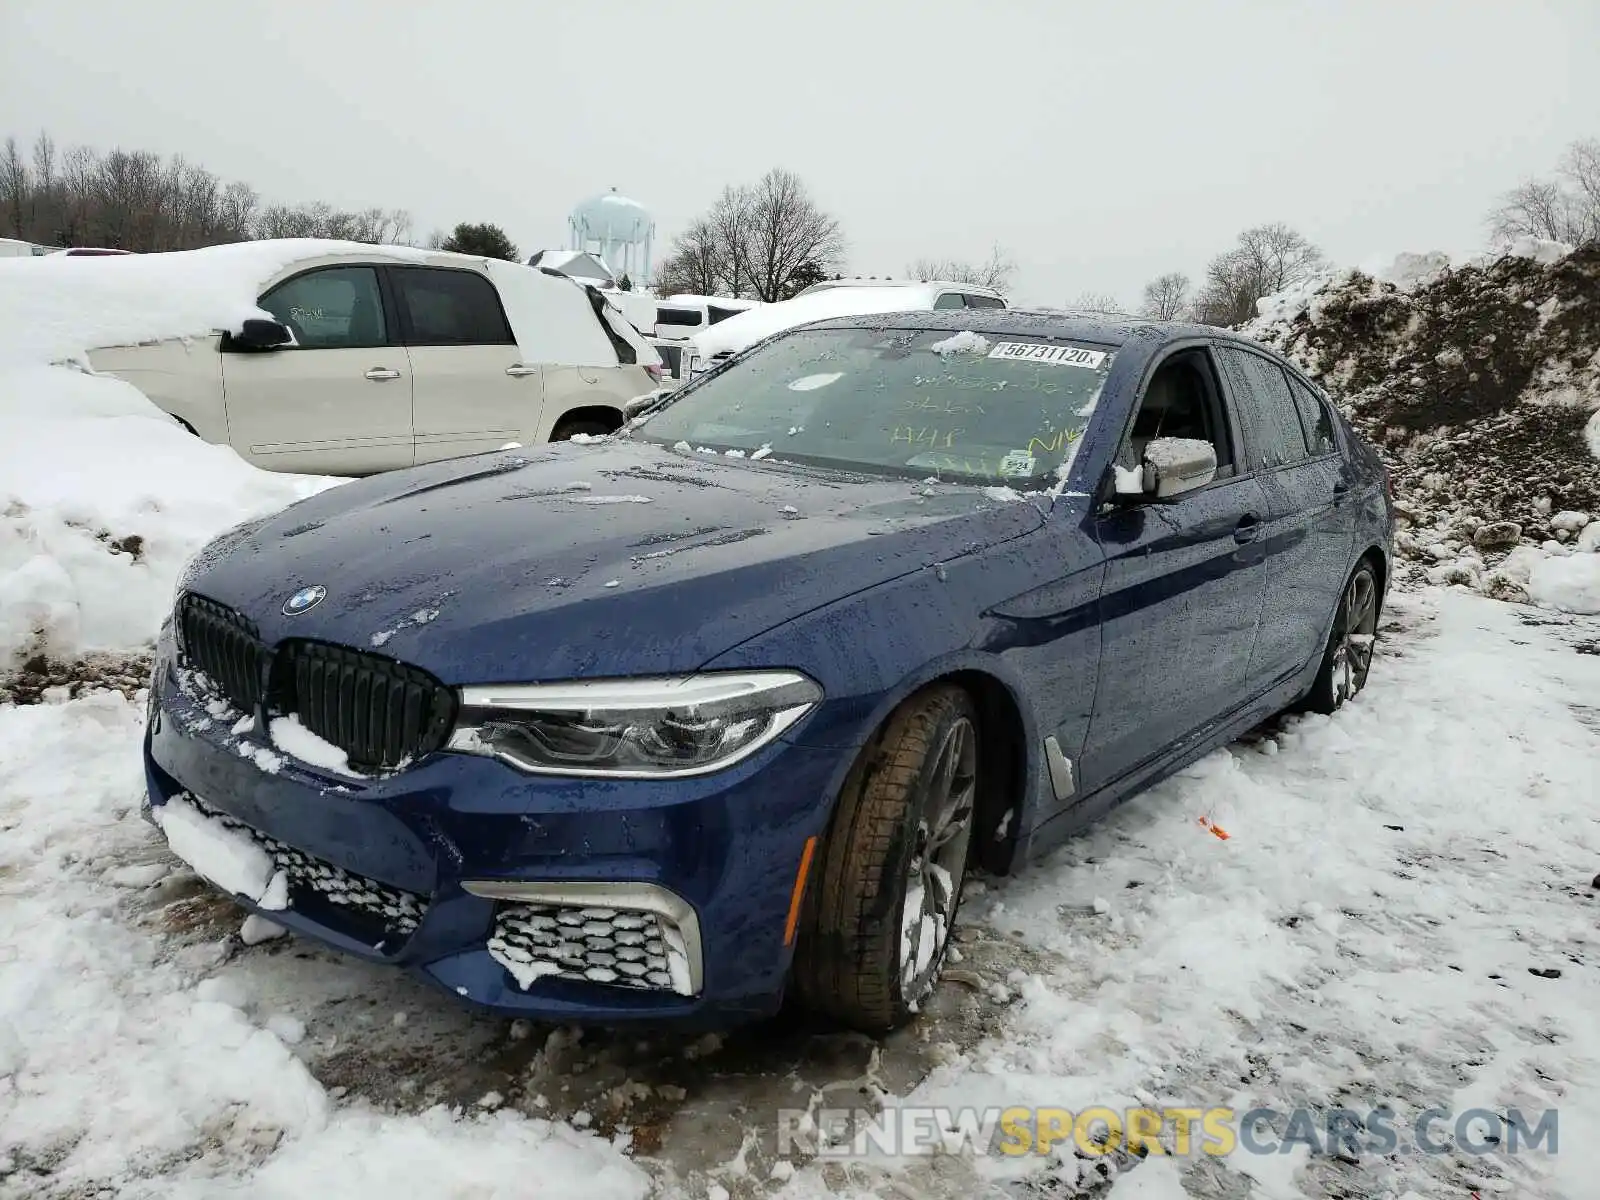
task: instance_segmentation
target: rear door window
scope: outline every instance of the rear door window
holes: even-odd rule
[[[1312,456],[1321,456],[1335,453],[1337,449],[1331,414],[1325,402],[1300,380],[1290,374],[1289,381],[1301,416]]]
[[[391,267],[390,272],[395,285],[407,344],[413,346],[483,345],[510,345],[516,343],[492,282],[475,272],[431,267]]]
[[[1263,356],[1233,346],[1219,346],[1217,355],[1228,375],[1230,388],[1249,439],[1253,466],[1271,469],[1306,460],[1309,451],[1298,408],[1283,369]]]
[[[703,323],[701,313],[696,309],[657,307],[657,327],[664,325],[671,326],[698,327]]]
[[[966,307],[980,309],[999,309],[1004,307],[1004,303],[1000,298],[977,294],[966,294]]]

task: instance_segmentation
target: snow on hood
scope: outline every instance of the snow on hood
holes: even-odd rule
[[[924,285],[908,284],[904,286],[876,287],[837,287],[786,301],[762,305],[730,318],[695,336],[692,342],[699,354],[707,359],[719,353],[740,351],[769,336],[809,322],[839,317],[932,309],[933,290]]]

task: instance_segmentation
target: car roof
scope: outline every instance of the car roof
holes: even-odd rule
[[[838,288],[908,287],[958,291],[998,297],[1003,297],[1001,292],[989,286],[943,280],[887,279],[851,278],[822,280],[797,294],[802,295]]]
[[[1119,346],[1135,340],[1159,343],[1189,336],[1219,338],[1242,341],[1224,329],[1114,314],[1014,308],[1010,309],[957,309],[887,313],[825,319],[807,324],[804,328],[872,328],[889,326],[906,329],[957,332],[967,330],[981,334],[1055,337]]]

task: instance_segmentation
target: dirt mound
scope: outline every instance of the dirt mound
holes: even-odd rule
[[[149,682],[152,669],[152,656],[148,653],[92,655],[69,662],[57,661],[40,654],[28,659],[11,675],[0,675],[0,704],[38,704],[56,697],[75,698],[89,691],[117,690],[132,700]]]
[[[1567,544],[1575,541],[1583,523],[1576,516],[1600,515],[1600,243],[1568,251],[1545,244],[1457,268],[1410,255],[1411,276],[1394,282],[1351,271],[1306,294],[1263,301],[1263,316],[1243,331],[1291,356],[1328,388],[1362,432],[1383,450],[1393,473],[1401,508],[1414,529],[1399,548],[1416,561],[1440,563],[1442,542],[1501,553],[1521,542]]]

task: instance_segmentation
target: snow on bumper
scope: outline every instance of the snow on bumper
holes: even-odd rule
[[[245,833],[201,811],[187,796],[174,796],[151,812],[173,852],[203,877],[230,894],[244,898],[257,907],[278,912],[288,907],[288,878],[267,851]]]

